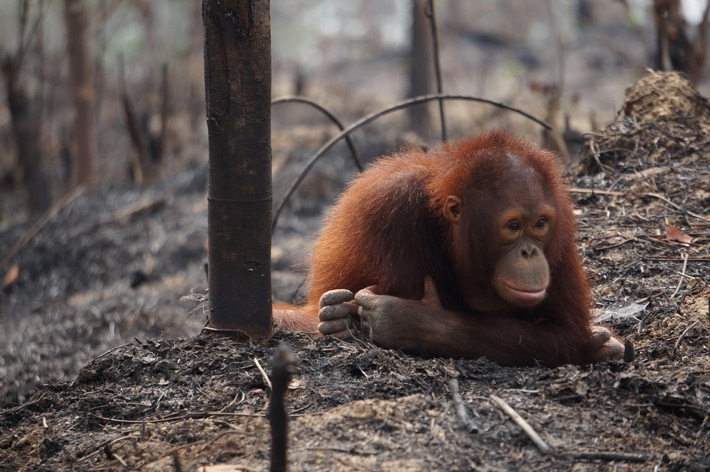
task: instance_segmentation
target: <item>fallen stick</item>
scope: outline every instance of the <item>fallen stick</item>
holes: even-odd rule
[[[541,453],[560,458],[567,458],[579,460],[593,460],[616,461],[639,462],[644,462],[648,460],[647,456],[640,454],[630,454],[610,452],[583,451],[571,452],[555,452],[539,435],[526,420],[521,417],[514,409],[498,396],[491,394],[490,397],[496,404],[518,424],[539,449]]]
[[[638,462],[644,462],[648,459],[646,456],[638,454],[629,454],[609,452],[591,452],[582,451],[578,452],[569,452],[556,454],[557,457],[565,457],[580,460],[594,460],[615,461]]]
[[[571,193],[593,194],[613,196],[622,196],[626,195],[622,192],[616,191],[610,191],[598,189],[586,188],[572,187],[567,189]]]
[[[254,356],[253,361],[261,374],[265,382],[270,390],[272,390],[272,384],[270,379],[258,360],[256,356],[255,358]]]
[[[698,214],[686,210],[678,205],[674,203],[664,196],[659,194],[652,193],[648,193],[643,196],[653,197],[661,200],[680,211],[685,213],[696,218],[700,219],[704,221],[710,221],[710,219]]]
[[[686,276],[685,272],[687,267],[688,258],[689,256],[687,252],[683,254],[683,263],[681,271],[679,280],[676,288],[672,295],[671,294],[670,298],[674,298],[678,293],[682,285],[683,281]]]
[[[479,429],[475,422],[471,418],[461,396],[458,381],[456,378],[450,378],[448,383],[454,402],[457,415],[463,423],[466,428],[469,432],[477,432]]]
[[[514,409],[498,396],[491,394],[490,397],[503,411],[511,417],[516,424],[518,424],[543,454],[548,454],[553,453],[551,448],[533,428],[530,424],[517,413]]]
[[[674,346],[675,351],[676,350],[678,349],[681,342],[685,335],[698,324],[700,320],[696,320],[696,321],[686,328],[681,334],[677,340]]]

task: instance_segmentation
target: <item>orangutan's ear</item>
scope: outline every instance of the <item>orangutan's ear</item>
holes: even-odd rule
[[[462,199],[457,196],[448,196],[445,202],[443,210],[444,215],[446,219],[453,223],[458,223],[460,216],[461,209],[462,203]]]

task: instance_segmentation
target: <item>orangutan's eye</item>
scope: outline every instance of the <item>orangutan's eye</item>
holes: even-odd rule
[[[534,227],[538,229],[541,229],[545,227],[547,222],[546,218],[543,217],[538,219],[535,224]]]
[[[519,222],[515,221],[508,223],[507,226],[508,229],[515,232],[520,231],[521,227],[521,225]]]

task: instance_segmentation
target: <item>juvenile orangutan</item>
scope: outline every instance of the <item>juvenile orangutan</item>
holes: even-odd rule
[[[345,339],[358,329],[380,346],[444,356],[471,358],[485,357],[504,365],[558,365],[566,363],[583,364],[623,358],[624,346],[604,327],[590,325],[591,294],[575,244],[575,219],[556,156],[524,140],[499,131],[473,137],[432,151],[409,151],[381,159],[353,180],[330,213],[313,250],[308,301],[305,307],[275,306],[275,320],[286,328],[315,331]]]

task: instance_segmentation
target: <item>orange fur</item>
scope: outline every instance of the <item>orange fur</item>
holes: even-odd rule
[[[547,204],[554,207],[556,216],[554,233],[544,250],[552,275],[547,298],[537,307],[525,313],[514,307],[494,316],[513,319],[529,318],[531,351],[538,349],[549,362],[584,362],[584,345],[590,338],[590,315],[591,295],[574,241],[575,220],[556,157],[525,140],[497,131],[470,138],[430,151],[413,150],[382,158],[353,180],[328,215],[312,254],[308,300],[304,307],[275,305],[275,320],[285,329],[316,332],[318,323],[318,299],[328,290],[345,288],[355,293],[368,286],[377,285],[379,293],[415,300],[421,299],[424,293],[424,277],[432,276],[443,308],[476,318],[487,332],[482,334],[494,340],[506,337],[506,324],[487,326],[486,313],[476,312],[466,301],[472,290],[492,291],[489,276],[501,250],[493,245],[491,233],[504,199],[527,199],[528,187],[536,186]],[[460,195],[467,206],[464,215],[465,227],[455,239],[451,227],[442,215],[441,206],[449,195]],[[487,355],[513,364],[529,362],[528,354],[515,354],[515,347],[502,342],[497,347],[492,344]],[[529,175],[541,183],[511,181],[510,175]],[[525,324],[519,330],[527,335]]]

